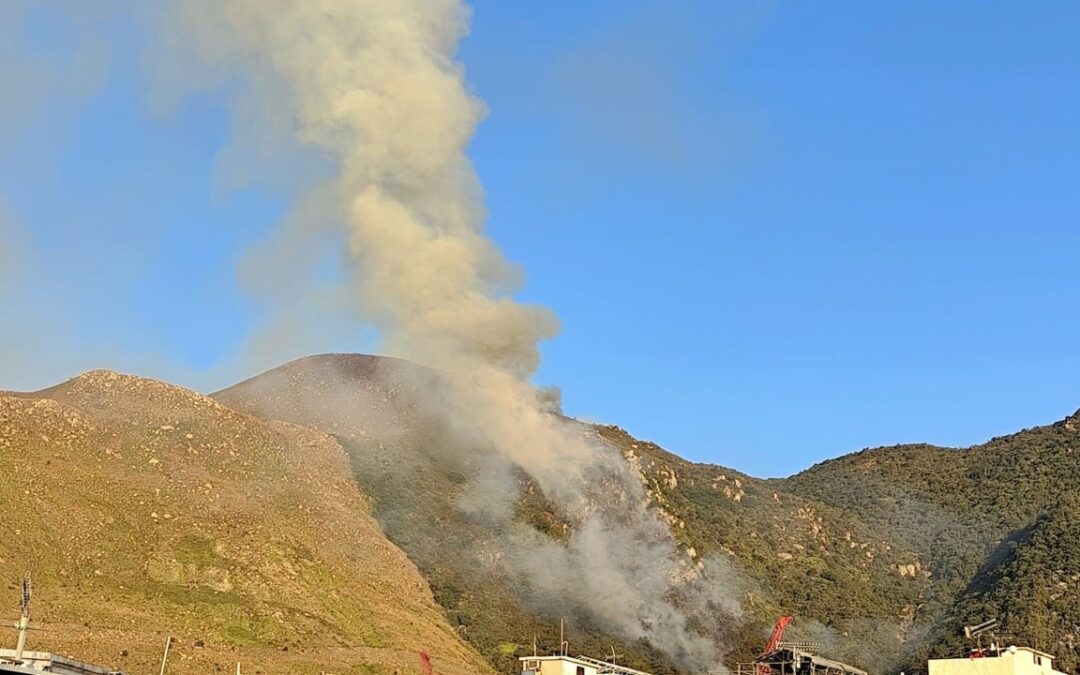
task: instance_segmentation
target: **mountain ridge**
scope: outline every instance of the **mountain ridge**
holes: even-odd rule
[[[732,647],[729,660],[752,657],[754,642],[778,614],[793,611],[805,617],[804,633],[832,645],[836,655],[883,670],[897,666],[918,672],[926,655],[957,647],[951,631],[959,628],[954,615],[962,609],[957,600],[995,542],[1038,515],[1043,505],[1006,519],[990,508],[983,515],[964,512],[970,502],[959,498],[959,492],[942,488],[943,479],[1000,495],[997,501],[1015,503],[1018,496],[1003,488],[999,477],[975,470],[970,480],[958,472],[954,457],[981,448],[1022,443],[1050,428],[1073,434],[1076,424],[1073,418],[996,439],[957,451],[928,445],[905,445],[865,450],[822,462],[784,479],[760,479],[717,465],[690,462],[654,444],[634,438],[617,426],[584,425],[639,466],[653,505],[660,510],[683,547],[694,560],[722,554],[737,564],[748,616],[743,627],[727,630],[744,641]],[[322,373],[351,358],[340,354],[327,362],[315,357],[288,365],[292,377],[304,378],[303,371]],[[911,474],[905,481],[867,471],[879,462]],[[251,394],[236,386],[214,395],[242,408],[236,397]],[[258,413],[300,421],[295,404],[289,412],[273,406]],[[638,652],[636,664],[662,671],[663,660]],[[553,515],[532,510],[525,517],[550,529]],[[398,541],[415,558],[424,558],[423,542]],[[481,649],[499,664],[495,637],[488,637]],[[451,615],[461,611],[457,590],[444,603]],[[323,415],[321,421],[348,433],[349,423]],[[386,382],[352,382],[352,386],[379,392]],[[443,583],[421,564],[439,595]],[[1066,652],[1062,663],[1071,668],[1076,656]],[[353,448],[354,461],[371,450]],[[262,382],[273,389],[274,370]],[[463,582],[457,578],[445,583],[456,588]],[[247,404],[259,406],[250,395]]]
[[[1080,555],[1076,522],[1080,411],[1065,418],[959,450],[917,443],[871,448],[821,462],[785,478],[760,479],[719,465],[692,462],[614,426],[568,421],[622,457],[640,477],[650,504],[670,528],[691,570],[720,570],[711,578],[742,614],[694,617],[695,625],[724,644],[727,665],[756,656],[771,622],[782,612],[798,615],[791,637],[820,642],[830,655],[882,673],[897,669],[920,673],[928,655],[953,655],[961,648],[960,626],[997,615],[1018,640],[1058,654],[1066,671],[1080,664],[1080,616],[1071,619],[1064,602],[1080,606],[1080,575],[1070,572]],[[525,596],[494,562],[511,552],[487,526],[461,510],[484,479],[474,459],[476,450],[455,442],[429,404],[441,392],[438,372],[405,361],[365,355],[306,356],[208,395],[149,380],[95,370],[39,392],[0,394],[0,423],[14,406],[34,407],[38,425],[99,426],[123,438],[155,419],[158,433],[176,437],[181,427],[163,411],[177,405],[210,429],[221,420],[248,420],[264,434],[279,434],[341,454],[336,476],[364,496],[349,509],[370,510],[379,531],[407,556],[433,594],[432,606],[450,634],[479,652],[497,671],[504,672],[537,641],[543,650],[556,646],[558,619],[566,619],[567,633],[580,651],[600,655],[615,647],[628,665],[663,675],[677,671],[667,657],[645,641],[625,639],[592,616]],[[514,520],[543,541],[559,546],[570,527],[526,472],[515,473]],[[198,551],[170,550],[155,569],[159,583],[191,583],[176,561],[214,554],[189,541]],[[85,451],[103,452],[111,443],[104,436]],[[13,447],[0,432],[0,463]],[[197,584],[211,589],[222,580],[208,577]],[[267,483],[256,491],[264,494],[278,489]],[[63,433],[40,443],[64,442]],[[232,498],[242,504],[247,487]]]

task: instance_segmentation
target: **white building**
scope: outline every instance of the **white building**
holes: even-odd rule
[[[596,666],[572,657],[555,655],[557,656],[539,656],[525,657],[518,659],[522,664],[522,675],[598,675],[598,670]]]
[[[518,658],[522,665],[522,675],[651,675],[646,673],[612,663],[583,656],[573,657],[558,655],[550,656],[535,656]]]
[[[39,675],[43,673],[50,673],[56,675],[123,675],[116,671],[48,652],[24,651],[20,662],[15,661],[15,649],[0,649],[0,675],[19,674]]]
[[[962,658],[932,659],[928,661],[928,675],[1064,675],[1054,668],[1054,656],[1032,648],[1011,646],[1006,649],[993,649],[973,652],[971,656]]]

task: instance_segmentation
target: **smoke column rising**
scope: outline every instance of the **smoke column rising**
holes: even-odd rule
[[[515,302],[511,296],[522,276],[483,235],[482,190],[465,150],[485,108],[469,92],[454,52],[468,28],[469,9],[458,0],[185,0],[178,19],[199,55],[208,63],[243,78],[233,112],[317,150],[339,168],[329,192],[346,228],[350,283],[357,310],[380,330],[387,352],[436,368],[447,374],[446,418],[535,477],[547,495],[581,528],[563,557],[563,569],[580,572],[579,588],[603,587],[622,591],[627,603],[596,603],[599,618],[629,637],[645,637],[686,665],[714,667],[715,655],[670,601],[667,591],[686,561],[663,524],[646,509],[645,493],[637,476],[618,457],[589,442],[550,411],[529,379],[539,364],[538,342],[556,334],[557,320],[547,309]],[[621,503],[641,512],[621,519],[601,517],[590,495],[600,478],[622,493]]]

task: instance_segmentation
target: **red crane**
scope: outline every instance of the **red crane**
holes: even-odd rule
[[[759,659],[763,659],[778,649],[787,628],[794,618],[792,615],[784,615],[777,620],[769,640]],[[763,663],[759,663],[757,667],[757,675],[770,675],[770,670],[769,666]]]

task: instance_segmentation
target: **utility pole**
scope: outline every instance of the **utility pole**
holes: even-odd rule
[[[160,675],[165,675],[166,671],[167,661],[168,658],[172,640],[171,636],[167,636],[160,672]]]
[[[15,655],[15,661],[21,662],[25,646],[30,617],[29,612],[29,606],[31,598],[31,581],[30,574],[28,571],[23,580],[21,604],[21,616],[16,626],[19,632],[18,640]]]

